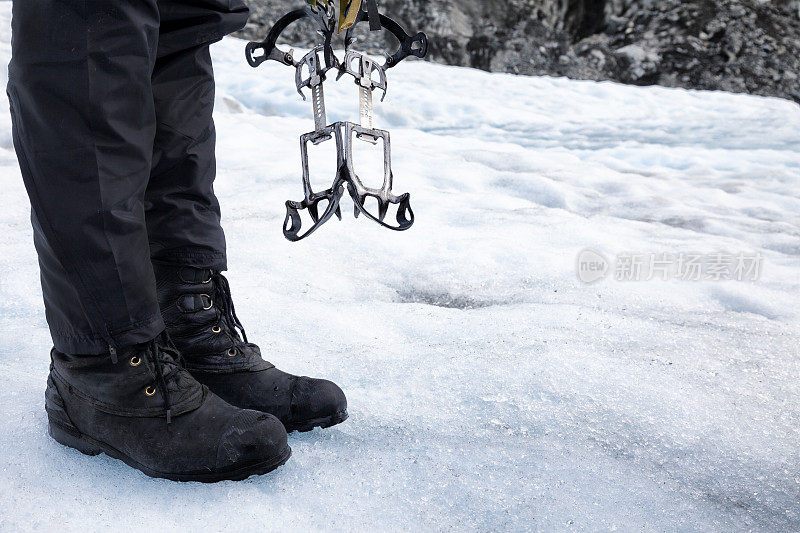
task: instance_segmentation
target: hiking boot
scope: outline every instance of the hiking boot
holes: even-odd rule
[[[278,420],[266,413],[234,407],[209,391],[180,366],[178,354],[163,334],[158,339],[107,355],[95,356],[68,355],[52,349],[50,373],[45,396],[50,435],[58,442],[89,455],[104,453],[120,460],[150,476],[180,481],[197,481],[208,482],[243,479],[251,475],[266,473],[285,463],[291,454],[285,430]]]
[[[239,407],[271,413],[282,421],[287,431],[308,431],[316,427],[326,428],[344,421],[348,415],[345,395],[339,387],[330,381],[296,376],[283,372],[262,358],[259,347],[248,341],[243,327],[235,312],[227,279],[219,272],[203,269],[154,264],[160,308],[169,333],[185,360],[187,369],[197,380],[226,401]]]

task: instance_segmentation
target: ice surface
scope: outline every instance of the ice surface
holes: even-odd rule
[[[412,230],[397,235],[364,220],[331,221],[307,241],[290,245],[281,234],[285,199],[301,199],[298,135],[314,128],[309,105],[294,92],[292,71],[275,64],[252,70],[244,61],[243,42],[229,38],[214,48],[218,84],[219,192],[229,244],[231,281],[239,315],[270,360],[288,371],[328,377],[340,383],[348,395],[351,419],[336,428],[289,437],[295,453],[286,466],[266,476],[210,485],[153,480],[107,457],[88,458],[48,438],[43,399],[50,341],[43,315],[26,198],[12,147],[8,112],[0,113],[0,332],[0,530],[210,529],[253,530],[535,530],[713,531],[800,529],[800,315],[800,108],[786,101],[737,95],[494,74],[414,62],[390,71],[388,100],[376,106],[376,125],[392,130],[397,192],[410,191],[418,222]],[[587,287],[575,278],[575,255],[588,246],[611,256],[621,252],[747,252],[765,256],[760,282],[602,282]],[[358,117],[356,87],[344,82],[328,89],[329,120]],[[8,60],[10,2],[0,2],[0,56]]]

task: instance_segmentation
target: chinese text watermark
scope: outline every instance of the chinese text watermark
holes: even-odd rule
[[[591,283],[611,276],[618,281],[645,281],[658,280],[667,281],[671,280],[688,281],[755,281],[760,278],[763,266],[763,256],[758,253],[733,253],[717,252],[704,254],[696,253],[620,253],[610,261],[601,253],[591,249],[585,249],[578,255],[576,265],[577,277],[585,283]]]

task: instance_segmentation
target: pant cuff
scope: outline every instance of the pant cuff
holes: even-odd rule
[[[210,269],[219,271],[223,271],[227,270],[227,261],[226,254],[221,252],[199,251],[172,251],[168,253],[161,253],[156,257],[151,258],[153,262],[166,265],[177,266],[185,266],[204,269]]]
[[[158,313],[146,320],[111,330],[108,335],[89,334],[76,332],[51,331],[55,349],[60,352],[73,355],[100,355],[109,353],[109,335],[115,347],[120,348],[142,343],[152,340],[166,329],[162,316]]]

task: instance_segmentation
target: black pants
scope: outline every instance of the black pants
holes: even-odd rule
[[[101,354],[109,349],[150,340],[164,329],[156,297],[156,283],[151,260],[222,270],[226,268],[224,235],[220,225],[220,208],[213,191],[215,134],[212,118],[215,87],[208,45],[244,25],[249,12],[241,0],[18,0],[13,2],[12,49],[8,89],[13,122],[14,143],[31,205],[35,245],[38,253],[47,319],[56,349],[71,354]]]

